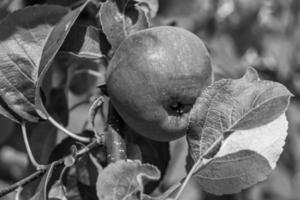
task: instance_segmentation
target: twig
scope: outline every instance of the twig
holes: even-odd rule
[[[15,183],[4,189],[0,191],[0,198],[14,191],[18,188],[26,185],[29,183],[30,183],[35,180],[42,176],[46,171],[46,169],[42,169],[38,171],[37,171],[25,178],[16,183]]]
[[[21,180],[0,191],[0,198],[14,191],[18,188],[22,187],[28,184],[37,179],[46,173],[48,169],[51,165],[52,163],[48,165],[47,164],[46,168],[40,169],[32,174]],[[74,156],[75,160],[76,159],[87,153],[96,148],[103,145],[104,141],[99,141],[95,140],[83,148],[78,151]],[[53,162],[55,164],[54,168],[64,165],[64,161],[68,156],[67,156],[63,158]],[[68,155],[71,156],[73,155]]]

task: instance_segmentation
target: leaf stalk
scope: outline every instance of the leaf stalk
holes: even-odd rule
[[[29,159],[34,167],[38,170],[46,168],[45,167],[45,165],[42,165],[37,162],[33,154],[29,143],[26,127],[26,123],[24,121],[21,125],[21,127],[23,138],[27,152]]]

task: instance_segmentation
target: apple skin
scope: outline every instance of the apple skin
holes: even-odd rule
[[[168,26],[161,26],[143,30],[133,34],[123,41],[113,56],[109,64],[106,76],[107,80],[107,90],[112,104],[125,122],[134,130],[138,133],[150,139],[158,141],[169,141],[174,140],[185,135],[189,124],[189,112],[196,99],[207,86],[211,84],[212,80],[212,72],[210,56],[203,42],[194,34],[184,29]]]

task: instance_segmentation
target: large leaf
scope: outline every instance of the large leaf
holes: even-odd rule
[[[228,194],[237,192],[254,184],[265,179],[272,169],[274,169],[281,153],[287,134],[288,124],[284,114],[288,106],[291,93],[281,84],[269,81],[260,81],[254,68],[249,68],[246,73],[241,79],[233,80],[229,79],[216,82],[211,86],[207,88],[197,100],[190,114],[190,133],[187,137],[190,149],[189,155],[191,163],[196,163],[192,172],[196,172],[195,177],[205,191],[216,194]]]
[[[87,2],[80,7],[72,11],[70,11],[64,7],[47,5],[43,6],[33,6],[14,12],[2,21],[0,25],[0,77],[0,112],[5,116],[17,122],[25,121],[36,122],[43,118],[47,118],[47,112],[43,105],[40,92],[42,81],[50,64],[64,41],[70,29],[77,18],[86,5]]]
[[[112,0],[108,0],[102,4],[99,13],[99,19],[104,33],[106,34],[107,38],[111,45],[113,50],[117,49],[117,48],[126,37],[135,32],[149,27],[149,23],[147,17],[145,13],[137,4],[133,5],[131,3],[125,4],[120,11],[116,2]]]
[[[227,194],[236,193],[259,182],[264,180],[270,174],[271,170],[275,168],[276,164],[283,149],[282,150],[287,134],[288,123],[284,114],[282,116],[266,125],[256,128],[245,130],[237,131],[233,133],[223,142],[219,151],[213,158],[207,161],[209,163],[203,168],[198,170],[194,176],[203,189],[208,192],[219,195],[222,194]]]
[[[205,154],[214,143],[225,138],[231,133],[238,130],[244,130],[258,127],[266,124],[274,120],[286,111],[289,101],[292,94],[287,90],[285,86],[275,82],[259,80],[257,73],[253,68],[249,68],[244,76],[240,79],[235,80],[229,79],[221,80],[216,82],[206,89],[203,93],[197,100],[190,113],[190,132],[187,137],[190,149],[190,154],[194,161],[196,161]],[[211,153],[216,153],[216,151],[211,151],[210,154],[205,156],[212,156]]]
[[[107,167],[99,174],[97,184],[97,194],[99,199],[104,200],[120,200],[147,199],[143,192],[143,186],[146,180],[155,180],[159,179],[160,175],[159,170],[155,167],[151,165],[147,164],[143,164],[139,161],[126,161],[122,160],[111,164]]]

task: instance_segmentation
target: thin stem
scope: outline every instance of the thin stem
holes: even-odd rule
[[[23,138],[25,145],[28,155],[29,158],[33,166],[36,167],[37,170],[44,168],[45,168],[45,165],[40,165],[36,160],[33,154],[28,140],[26,126],[24,121],[21,125],[21,127]]]
[[[181,184],[182,183],[178,182],[177,183],[173,185],[159,197],[161,197],[161,199],[166,199],[178,189],[181,185]]]
[[[196,170],[198,162],[200,161],[200,165],[203,165],[203,159],[199,159],[197,163],[195,164],[194,165],[189,173],[185,179],[176,195],[176,198],[175,196],[174,200],[178,200],[182,193],[189,181]]]
[[[83,143],[87,143],[91,142],[91,138],[85,137],[80,136],[75,134],[76,133],[73,133],[60,124],[53,118],[50,115],[48,118],[49,122],[50,122],[56,127],[60,130],[62,131],[69,136]]]
[[[197,171],[201,170],[202,169],[209,163],[210,159],[204,160],[204,157],[210,153],[222,142],[223,138],[223,137],[224,136],[220,137],[206,150],[196,163],[195,163],[182,184],[182,185],[176,196],[174,200],[178,200],[185,188],[188,182],[191,178],[193,174]]]
[[[61,172],[59,177],[59,181],[63,182],[63,179],[65,174],[69,167],[67,166],[65,166]]]

